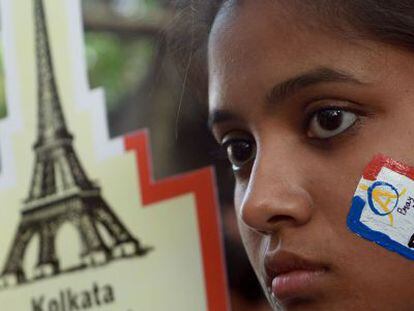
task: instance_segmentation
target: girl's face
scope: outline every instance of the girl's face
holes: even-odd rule
[[[287,9],[275,1],[248,1],[236,6],[230,6],[222,10],[213,27],[209,44],[210,98],[211,125],[215,136],[226,150],[233,166],[236,180],[235,201],[240,229],[251,262],[270,300],[277,301],[288,310],[388,310],[414,310],[412,287],[414,276],[414,263],[356,235],[347,228],[346,221],[353,195],[364,168],[375,154],[381,153],[414,166],[414,54],[379,42],[357,39],[345,39],[344,35],[304,20],[299,10]]]

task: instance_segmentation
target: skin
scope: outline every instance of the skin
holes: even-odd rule
[[[314,20],[301,18],[295,8],[287,8],[276,1],[264,1],[247,0],[240,4],[222,9],[214,24],[209,40],[210,108],[213,133],[219,143],[245,141],[257,150],[251,154],[251,159],[237,164],[235,202],[239,226],[248,255],[260,281],[264,283],[264,256],[286,251],[327,266],[327,270],[318,281],[290,301],[283,303],[282,308],[289,310],[397,310],[414,310],[411,285],[414,278],[414,263],[354,234],[347,228],[346,221],[352,198],[364,168],[376,154],[381,153],[414,167],[414,122],[414,70],[408,64],[414,64],[414,53],[368,39],[346,38]],[[310,124],[318,110],[333,106],[352,113],[358,120],[342,132],[328,139],[315,137],[315,130]],[[343,78],[330,81],[317,81],[294,89],[288,95],[269,103],[268,95],[274,87],[285,81],[310,72],[318,72],[323,67],[341,72]],[[234,144],[226,146],[234,163],[231,152]]]

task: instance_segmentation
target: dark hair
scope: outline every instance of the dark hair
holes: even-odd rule
[[[344,31],[355,31],[360,35],[365,36],[370,39],[414,50],[414,1],[410,0],[308,0],[303,1],[295,1],[296,4],[302,3],[321,18],[329,25],[334,27],[338,26]]]
[[[287,7],[298,8],[305,19],[314,20],[331,28],[336,27],[343,33],[360,36],[394,45],[414,51],[414,0],[267,0],[285,2]],[[220,8],[227,2],[242,3],[242,0],[175,0],[178,14],[176,20],[172,25],[169,32],[170,50],[175,57],[188,79],[187,88],[195,90],[205,101],[207,94],[207,81],[206,48],[211,27]]]
[[[208,37],[216,15],[225,0],[175,0],[175,6],[176,16],[166,31],[169,53],[174,59],[184,81],[182,85],[200,100],[205,102],[207,97],[207,67],[206,56]]]

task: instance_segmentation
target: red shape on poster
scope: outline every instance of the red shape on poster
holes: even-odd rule
[[[148,132],[144,130],[124,137],[125,150],[134,152],[135,154],[137,167],[139,171],[139,179],[141,190],[142,200],[144,207],[154,203],[173,198],[182,195],[190,193],[194,193],[196,206],[196,210],[203,264],[205,288],[208,310],[213,311],[225,311],[230,309],[227,292],[227,284],[222,241],[220,231],[219,212],[214,184],[214,170],[210,167],[201,169],[177,176],[171,177],[158,181],[154,181],[152,173],[152,158],[150,154],[149,145]]]

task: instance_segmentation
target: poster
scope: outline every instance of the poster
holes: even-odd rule
[[[90,89],[86,71],[82,17],[79,0],[2,0],[0,4],[5,88],[8,116],[0,121],[0,156],[1,162],[0,185],[0,261],[1,277],[0,302],[2,310],[64,311],[79,310],[227,310],[226,286],[213,171],[209,168],[157,181],[152,178],[152,162],[149,147],[150,133],[144,129],[123,137],[109,138],[105,107],[105,94],[103,89]]]

